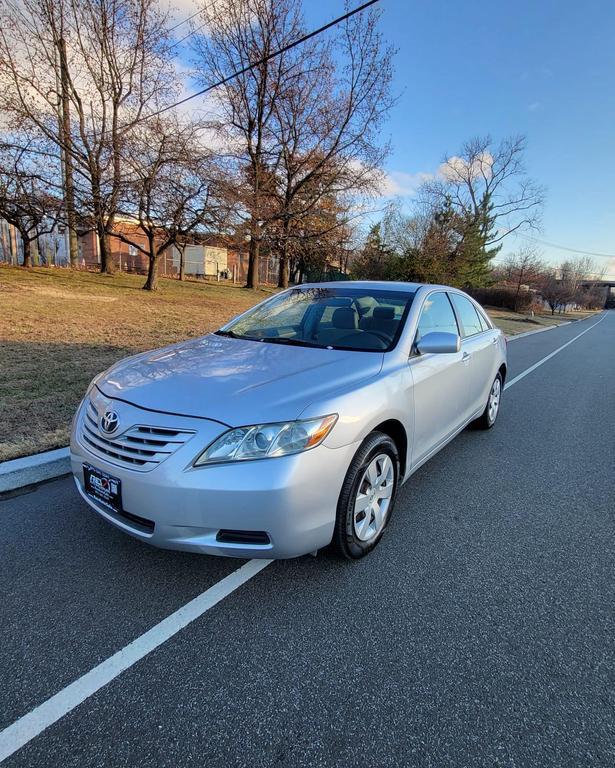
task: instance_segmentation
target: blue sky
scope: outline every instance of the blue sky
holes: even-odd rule
[[[490,133],[496,141],[511,134],[525,134],[528,140],[527,167],[531,176],[548,189],[541,240],[576,249],[614,255],[610,258],[595,258],[598,266],[607,265],[609,275],[615,277],[615,0],[517,0],[513,3],[488,0],[381,0],[383,35],[396,49],[394,90],[401,95],[386,128],[394,149],[386,167],[393,186],[408,202],[421,175],[436,173],[445,153],[455,154],[465,139]],[[343,13],[343,0],[303,0],[308,27],[316,27]],[[575,254],[559,249],[540,245],[544,256],[555,263]],[[505,242],[501,256],[527,243],[513,238]],[[195,7],[190,0],[178,3],[178,14]]]
[[[435,172],[446,152],[454,155],[465,138],[488,133],[498,139],[511,134],[524,133],[528,138],[527,167],[532,176],[548,189],[541,239],[564,246],[615,255],[615,2],[611,0],[539,0],[517,0],[513,3],[482,0],[435,1],[381,0],[383,35],[398,51],[395,62],[395,89],[401,96],[387,127],[394,147],[387,168],[402,189],[410,193],[417,174]],[[308,22],[317,23],[338,14],[344,3],[304,0]],[[545,257],[557,262],[571,253],[541,245]],[[606,265],[615,278],[615,258],[595,260]],[[511,240],[502,253],[519,247],[523,242]]]

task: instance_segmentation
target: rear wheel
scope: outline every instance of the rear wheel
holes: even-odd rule
[[[391,516],[397,491],[399,472],[399,455],[395,444],[389,436],[379,432],[373,432],[366,438],[353,459],[347,473],[338,503],[337,513],[333,543],[337,550],[349,559],[358,559],[369,553],[378,543]]]
[[[490,429],[494,426],[498,416],[502,392],[502,377],[499,371],[493,382],[485,409],[480,417],[471,424],[476,428],[485,430]]]

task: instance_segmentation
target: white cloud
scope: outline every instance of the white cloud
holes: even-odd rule
[[[467,177],[468,171],[473,179],[483,173],[489,179],[494,159],[490,153],[486,152],[473,159],[471,163],[458,156],[453,156],[439,166],[435,173],[421,171],[414,173],[402,171],[392,171],[383,173],[381,181],[381,195],[386,198],[395,197],[409,198],[414,196],[423,182],[439,178],[453,181],[461,177]]]
[[[537,102],[533,102],[528,105],[528,111],[533,112],[539,111],[542,110],[542,103],[539,101],[535,101]]]
[[[381,185],[381,193],[383,197],[411,197],[415,195],[418,188],[423,182],[433,178],[433,174],[425,172],[410,173],[401,171],[391,171],[383,174]]]
[[[195,13],[199,6],[197,4],[194,0],[173,0],[173,2],[169,2],[168,0],[158,0],[162,11],[169,12],[171,21],[171,25],[179,23],[194,13]],[[187,27],[186,32],[190,30]]]
[[[472,178],[476,178],[481,175],[490,178],[494,159],[492,155],[488,152],[484,152],[474,158],[470,161],[457,156],[452,156],[445,162],[441,164],[438,170],[438,175],[447,180],[453,181],[470,176]]]
[[[606,277],[611,279],[615,279],[615,257],[611,257],[606,260]],[[603,266],[602,264],[599,266]]]

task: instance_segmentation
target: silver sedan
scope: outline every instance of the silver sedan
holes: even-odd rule
[[[272,296],[210,335],[123,360],[93,380],[74,420],[71,444],[72,468],[77,489],[90,506],[110,523],[139,539],[161,547],[237,557],[292,557],[315,551],[332,543],[346,558],[361,558],[376,546],[390,520],[399,486],[469,423],[487,430],[496,422],[506,371],[506,342],[479,305],[463,292],[445,286],[376,282],[341,282],[301,285]]]

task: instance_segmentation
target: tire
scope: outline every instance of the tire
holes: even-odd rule
[[[355,455],[347,472],[338,502],[333,541],[334,548],[346,558],[352,560],[360,559],[373,550],[380,540],[392,514],[397,492],[399,477],[399,453],[393,440],[386,434],[374,430],[364,441]],[[355,515],[355,508],[358,502],[366,507]]]
[[[472,422],[472,427],[476,429],[485,430],[491,429],[495,424],[499,413],[501,398],[503,390],[502,374],[498,372],[492,384],[487,403],[483,412],[479,418]],[[494,390],[497,390],[497,397],[495,405],[495,412],[493,409]]]

